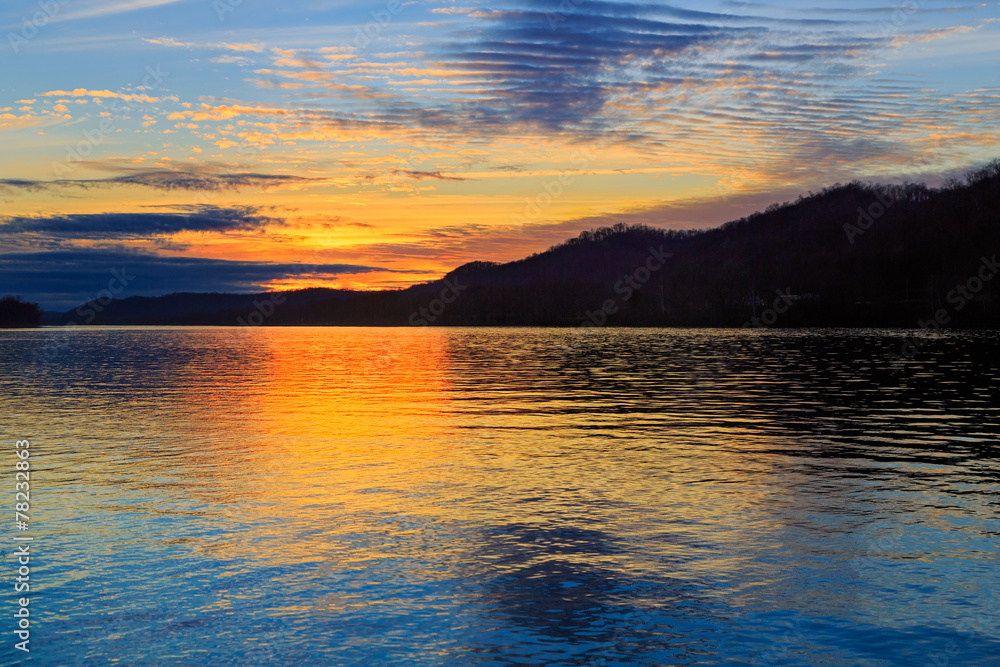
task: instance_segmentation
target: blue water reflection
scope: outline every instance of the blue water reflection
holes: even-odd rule
[[[930,334],[916,357],[897,368],[885,358],[911,332],[642,330],[97,328],[0,332],[0,430],[6,439],[33,440],[32,533],[35,537],[32,663],[61,664],[548,665],[995,665],[1000,654],[1000,577],[997,566],[1000,405],[1000,337],[990,332]],[[3,662],[20,658],[6,645]]]

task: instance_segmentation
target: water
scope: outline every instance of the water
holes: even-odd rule
[[[1000,487],[1000,336],[992,332],[637,330],[264,328],[98,328],[77,330],[0,331],[0,423],[8,504],[13,507],[14,440],[31,439],[31,524],[26,534],[5,525],[4,553],[14,551],[14,535],[33,535],[30,656],[39,664],[558,665],[996,665],[1000,659]],[[0,663],[19,661],[12,617],[2,615]],[[900,365],[886,360],[914,335],[918,351]],[[4,609],[13,611],[17,595],[5,586]]]

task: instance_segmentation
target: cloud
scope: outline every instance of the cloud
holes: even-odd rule
[[[415,180],[421,180],[428,178],[439,180],[456,181],[463,181],[467,179],[461,177],[444,175],[439,171],[426,171],[404,170],[396,169],[391,172],[394,174],[400,174]]]
[[[184,0],[119,0],[111,2],[103,1],[92,2],[74,11],[69,12],[63,15],[56,15],[55,20],[73,20],[103,17],[180,2]]]
[[[48,97],[52,96],[63,97],[90,97],[113,98],[119,97],[119,93],[114,92],[107,90],[89,90],[85,88],[78,88],[71,91],[59,90],[49,91],[37,94],[41,97]]]
[[[185,231],[210,232],[222,232],[256,230],[266,226],[281,225],[282,221],[262,214],[254,207],[225,208],[207,205],[185,205],[172,207],[178,209],[179,213],[120,213],[74,214],[51,216],[11,216],[0,221],[0,237],[29,235],[58,241],[72,239],[113,240],[135,239],[174,234]]]
[[[47,189],[49,182],[18,179],[0,179],[0,190],[7,188],[15,188],[30,191],[39,191]]]
[[[253,64],[253,60],[245,56],[225,55],[221,55],[211,59],[211,62],[222,64],[232,64],[249,65]]]
[[[541,161],[553,146],[604,146],[617,156],[629,151],[639,161],[670,162],[679,173],[717,176],[732,164],[767,151],[776,163],[800,173],[807,161],[825,155],[842,162],[912,159],[921,140],[919,123],[901,128],[898,118],[932,114],[953,116],[920,81],[886,74],[879,58],[903,33],[879,29],[878,16],[895,11],[889,4],[858,15],[816,7],[801,10],[761,3],[704,4],[692,9],[671,4],[582,0],[501,0],[486,10],[469,6],[437,13],[442,19],[423,35],[389,45],[394,36],[386,31],[384,51],[351,46],[301,48],[302,41],[283,39],[283,48],[267,48],[254,41],[263,33],[239,32],[241,43],[180,41],[170,38],[147,40],[168,46],[219,49],[226,62],[245,49],[268,59],[246,82],[269,91],[268,100],[203,98],[199,104],[164,111],[168,120],[190,124],[209,142],[224,149],[247,143],[274,147],[366,141],[405,145],[442,143],[459,148],[489,142],[536,141]],[[453,180],[465,175],[443,154],[415,168],[394,173],[412,180]],[[968,29],[957,27],[917,33],[915,40],[938,38]],[[516,164],[528,161],[522,153],[494,154],[494,162]],[[385,173],[385,169],[368,167],[366,173]],[[957,117],[954,127],[968,131]]]
[[[268,49],[263,44],[246,42],[244,43],[234,43],[222,42],[206,43],[184,42],[178,40],[170,37],[163,37],[161,38],[143,38],[143,41],[162,46],[185,48],[200,48],[230,50],[240,52],[246,52],[263,53]]]
[[[179,101],[176,96],[160,97],[156,97],[141,93],[121,93],[108,90],[89,90],[85,88],[78,88],[71,91],[61,90],[55,90],[39,93],[39,97],[60,97],[64,98],[71,97],[105,98],[121,99],[127,101],[145,103],[159,103],[165,100]]]
[[[895,38],[892,43],[894,47],[899,47],[909,43],[922,43],[936,40],[946,38],[952,35],[973,32],[978,29],[970,26],[955,26],[947,28],[930,30],[915,34],[900,36]]]
[[[74,307],[96,297],[113,276],[112,271],[133,276],[126,289],[118,298],[133,296],[155,296],[177,292],[214,292],[247,293],[264,291],[267,285],[293,276],[331,276],[391,271],[380,267],[351,264],[310,264],[240,261],[193,257],[169,257],[146,252],[132,252],[120,249],[67,249],[53,251],[0,253],[0,283],[8,291],[42,303],[45,308],[64,310]]]
[[[216,174],[212,175],[181,171],[155,171],[116,177],[106,181],[110,184],[133,185],[143,186],[163,190],[213,191],[225,189],[235,189],[246,187],[265,189],[287,185],[303,184],[320,179],[313,179],[289,175],[246,173]]]
[[[709,83],[728,76],[735,44],[756,44],[762,59],[770,56],[769,63],[750,65],[761,81],[785,74],[777,61],[823,67],[825,61],[843,59],[848,51],[870,49],[872,45],[852,38],[843,43],[835,33],[829,33],[822,44],[801,44],[815,39],[816,34],[802,33],[802,27],[833,29],[842,24],[828,19],[790,20],[690,10],[670,5],[586,1],[536,0],[523,3],[528,9],[495,10],[477,15],[480,22],[464,31],[442,54],[447,58],[440,67],[467,74],[471,87],[485,92],[480,98],[451,110],[478,127],[521,125],[546,131],[567,132],[588,136],[629,125],[637,135],[650,135],[657,127],[640,116],[630,123],[629,105],[643,112],[672,103],[669,96],[692,81]],[[735,61],[748,66],[746,57]]]
[[[49,181],[32,181],[21,179],[0,179],[0,187],[4,186],[32,191],[55,188],[76,187],[85,188],[123,186],[140,186],[159,190],[206,191],[235,190],[243,187],[267,189],[284,186],[301,185],[323,179],[313,179],[289,175],[246,173],[214,174],[201,170],[165,170],[145,171],[102,179],[65,179]]]
[[[332,137],[334,128],[348,136],[360,130],[379,136],[417,132],[471,139],[487,136],[520,137],[543,134],[548,139],[584,141],[613,137],[620,143],[655,151],[680,133],[713,122],[712,115],[741,106],[749,113],[756,107],[753,96],[770,95],[769,103],[791,110],[802,107],[802,98],[837,94],[843,82],[868,72],[873,54],[892,40],[866,37],[851,22],[822,18],[777,18],[760,15],[757,6],[742,7],[748,14],[692,10],[667,4],[570,0],[510,0],[488,11],[470,8],[446,12],[449,18],[441,27],[441,36],[420,44],[421,51],[380,55],[390,61],[324,60],[319,52],[273,50],[273,67],[254,71],[265,79],[253,80],[262,87],[296,90],[301,97],[336,99],[341,113],[311,107],[290,113],[282,122]]]

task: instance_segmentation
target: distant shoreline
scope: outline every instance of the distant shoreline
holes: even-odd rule
[[[942,327],[937,329],[912,325],[820,325],[753,327],[710,325],[610,325],[598,327],[585,327],[569,325],[438,325],[416,326],[404,324],[280,324],[255,326],[232,324],[153,324],[132,323],[128,324],[41,325],[36,327],[0,327],[0,331],[7,330],[41,329],[50,330],[151,328],[203,328],[245,330],[264,329],[311,328],[400,329],[412,330],[433,329],[530,329],[534,330],[553,329],[586,329],[603,330],[626,329],[673,330],[705,330],[762,332],[767,331],[806,331],[811,330],[824,331],[837,330],[860,331],[925,331],[929,333],[964,331],[1000,331],[1000,326],[974,326]]]

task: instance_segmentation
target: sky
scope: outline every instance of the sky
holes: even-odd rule
[[[0,10],[0,293],[18,293],[51,309],[68,310],[115,284],[118,298],[179,292],[244,292],[323,286],[358,289],[394,289],[434,279],[471,260],[512,261],[590,229],[620,222],[686,229],[711,227],[837,182],[854,180],[940,182],[1000,156],[1000,3],[940,1],[749,2],[722,0],[670,4],[580,0],[294,0],[6,0]]]

